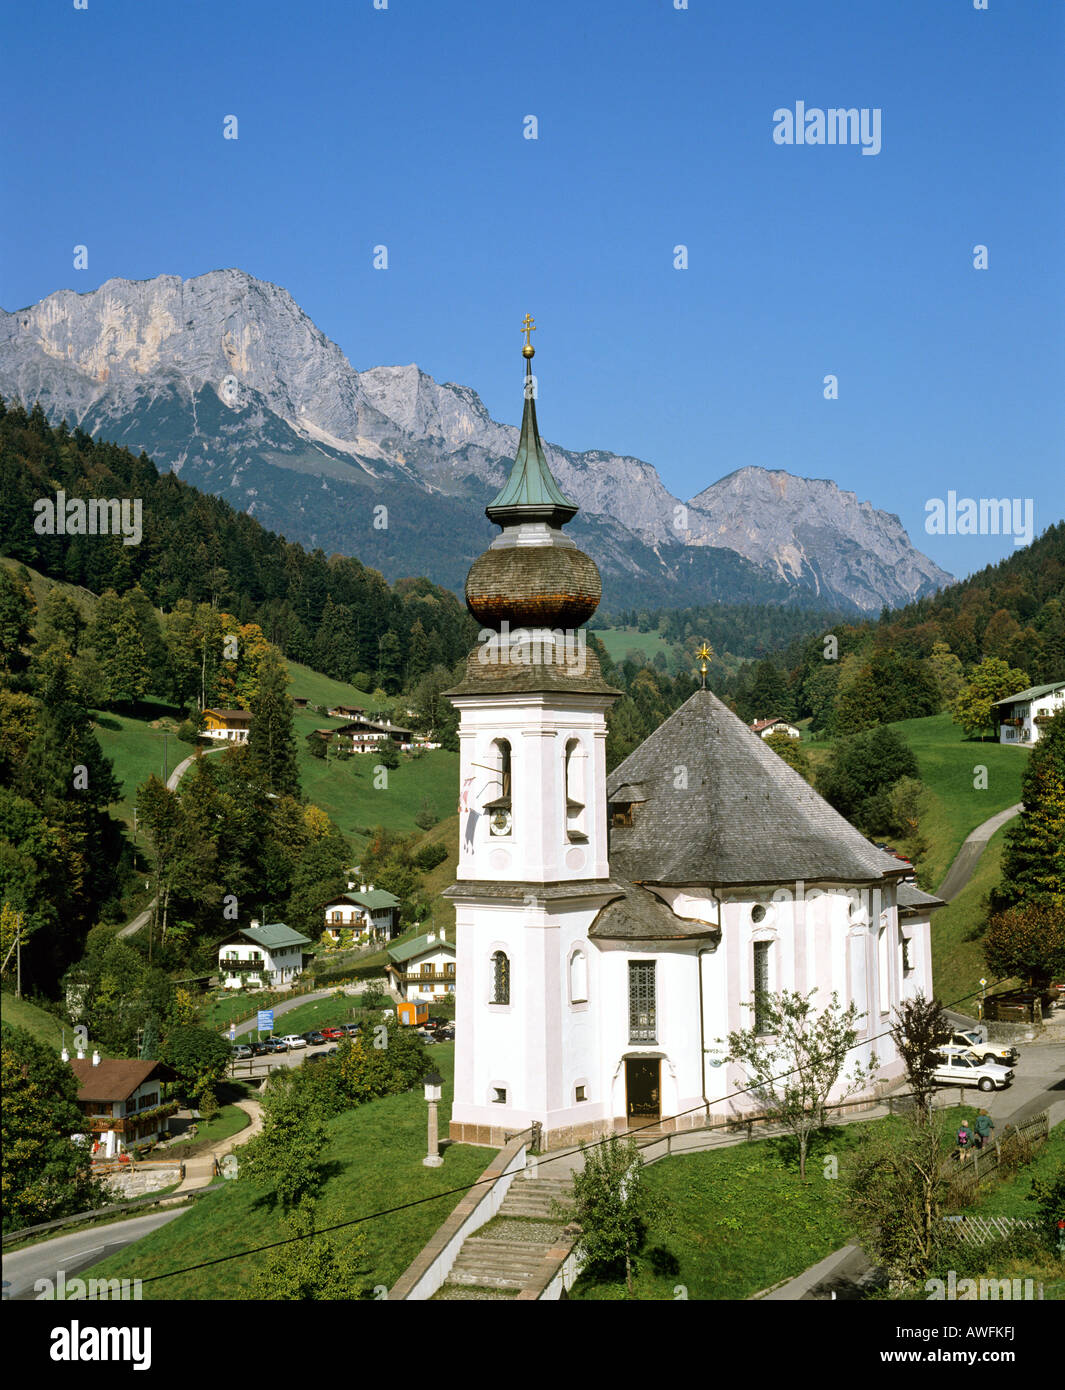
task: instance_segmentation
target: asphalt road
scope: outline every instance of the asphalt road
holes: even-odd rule
[[[967,836],[940,886],[936,891],[936,896],[947,902],[956,897],[969,881],[990,838],[999,828],[1023,810],[1023,803],[1019,803],[1000,812],[977,827]]]
[[[11,1284],[4,1296],[13,1300],[32,1300],[44,1296],[34,1292],[35,1281],[46,1279],[57,1285],[60,1270],[68,1281],[84,1270],[139,1239],[158,1227],[181,1216],[188,1209],[186,1205],[57,1237],[3,1256],[3,1279]]]

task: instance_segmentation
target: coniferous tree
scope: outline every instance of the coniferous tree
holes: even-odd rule
[[[1006,831],[1001,884],[994,897],[996,907],[1032,904],[1065,904],[1065,713],[1063,709],[1041,727],[1040,737],[1030,755],[1022,782],[1022,813]]]
[[[286,690],[287,676],[283,663],[274,649],[261,661],[259,693],[250,706],[252,716],[247,744],[249,759],[254,774],[266,789],[276,795],[300,796],[296,741],[293,729],[293,703]]]

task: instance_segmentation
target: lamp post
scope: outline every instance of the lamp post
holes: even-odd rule
[[[422,1161],[424,1166],[437,1167],[442,1165],[443,1160],[439,1153],[437,1105],[441,1097],[443,1079],[435,1070],[423,1078],[425,1098],[428,1104],[428,1154]]]

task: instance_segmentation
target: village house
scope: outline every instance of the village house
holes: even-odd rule
[[[394,743],[402,750],[410,750],[416,737],[411,730],[394,724],[389,719],[379,722],[363,717],[359,717],[333,729],[317,729],[307,735],[307,739],[320,738],[348,752],[355,753],[377,752],[388,740]]]
[[[993,715],[998,725],[999,741],[1004,744],[1032,744],[1038,741],[1042,726],[1065,707],[1065,682],[1057,682],[1027,689],[995,702],[992,707]]]
[[[243,743],[247,741],[252,717],[250,711],[235,709],[223,709],[205,708],[202,712],[203,736],[211,739]]]
[[[328,709],[329,716],[344,719],[351,719],[363,715],[365,711],[363,707],[353,707],[341,705]]]
[[[455,993],[455,945],[446,939],[445,929],[440,928],[389,949],[388,953],[390,962],[386,969],[394,990],[404,1002],[419,1002]]]
[[[292,982],[302,971],[307,948],[311,946],[310,939],[283,923],[262,925],[254,918],[249,927],[240,929],[220,944],[218,958],[221,981],[224,988],[275,986]]]
[[[176,1080],[175,1073],[165,1063],[144,1059],[102,1059],[97,1050],[89,1060],[81,1053],[72,1061],[64,1048],[63,1060],[68,1061],[79,1083],[77,1102],[85,1119],[85,1131],[93,1137],[93,1152],[105,1158],[112,1158],[133,1147],[154,1142],[166,1131],[168,1118],[178,1107],[176,1100],[163,1104],[161,1083]]]
[[[757,719],[750,724],[750,729],[761,737],[766,738],[775,733],[781,733],[795,739],[800,739],[800,730],[781,718],[770,718],[768,719]]]
[[[376,889],[373,884],[360,884],[356,892],[354,883],[350,883],[348,892],[336,896],[324,904],[325,932],[335,943],[339,943],[342,931],[352,932],[358,942],[374,940],[386,942],[394,938],[399,928],[400,899],[388,891]]]

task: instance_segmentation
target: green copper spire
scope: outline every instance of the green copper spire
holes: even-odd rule
[[[538,431],[532,385],[531,360],[535,352],[529,340],[529,334],[536,329],[528,313],[522,325],[526,340],[522,350],[526,363],[525,394],[520,440],[514,464],[507,483],[486,509],[486,515],[499,525],[514,525],[524,521],[545,521],[557,528],[571,519],[579,509],[562,494],[548,467]]]

